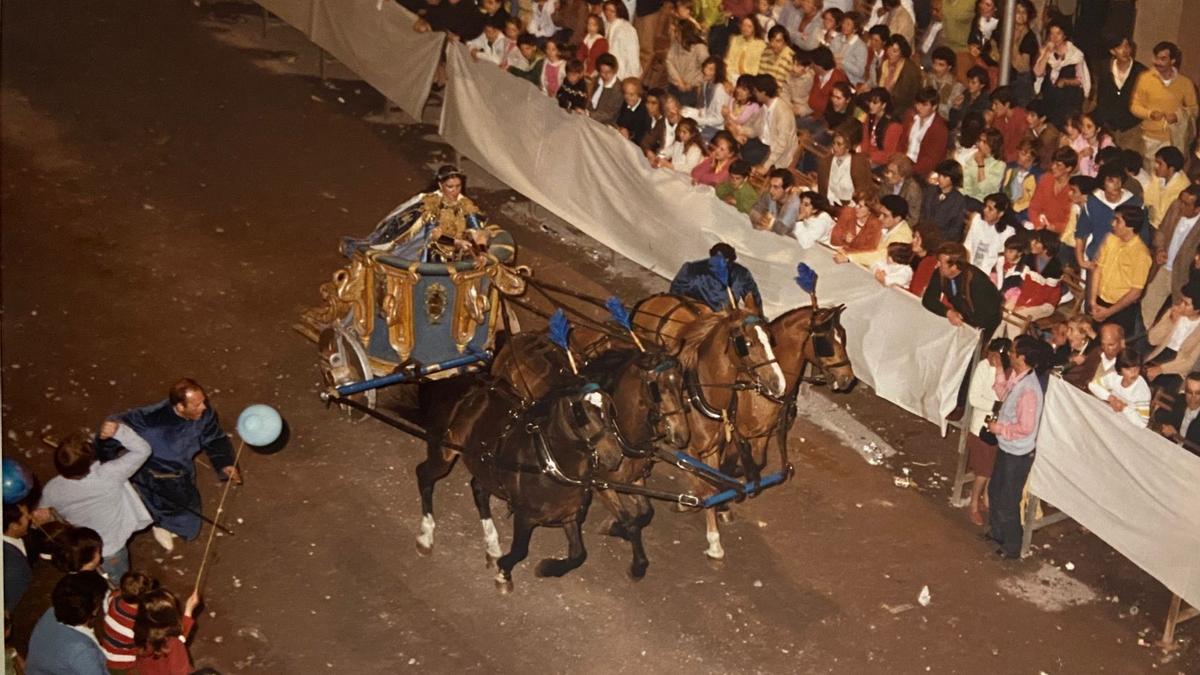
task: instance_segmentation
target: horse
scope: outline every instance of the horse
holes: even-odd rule
[[[472,476],[470,486],[481,520],[494,542],[496,538],[489,499],[494,495],[508,502],[515,518],[510,551],[496,559],[489,550],[488,562],[498,566],[495,582],[502,593],[512,591],[512,568],[527,557],[530,539],[535,527],[550,526],[563,528],[568,544],[567,558],[542,560],[536,568],[537,576],[562,576],[583,564],[587,556],[580,529],[590,506],[594,473],[598,468],[615,469],[624,456],[614,428],[612,399],[595,384],[578,380],[530,403],[506,381],[480,376],[455,405],[443,437],[430,440],[426,458],[416,469],[423,513],[417,547],[423,555],[431,551],[433,542],[433,491],[437,482],[449,474],[460,455]]]
[[[688,298],[658,293],[642,300],[633,308],[632,319],[639,339],[661,346],[678,356],[684,369],[686,386],[692,409],[688,417],[692,440],[689,454],[714,468],[728,466],[729,460],[741,462],[743,473],[752,481],[759,479],[760,464],[754,461],[745,445],[733,442],[736,431],[737,403],[743,389],[753,388],[774,397],[784,397],[787,386],[786,378],[774,352],[773,339],[764,322],[753,309],[727,309],[716,313]],[[714,510],[706,511],[708,548],[705,554],[714,559],[723,558]],[[711,481],[692,471],[689,475],[694,491],[711,493],[715,491]],[[740,483],[730,482],[717,487],[742,490]]]
[[[616,470],[598,470],[597,475],[603,484],[622,483],[643,487],[652,469],[655,444],[661,444],[678,449],[686,448],[691,440],[686,418],[690,406],[683,393],[682,374],[677,360],[658,350],[644,352],[628,349],[611,349],[586,362],[580,374],[597,383],[612,396],[616,408],[615,426],[626,457]],[[571,375],[565,353],[540,333],[522,333],[512,337],[493,361],[493,376],[505,379],[530,399],[544,395],[555,383]],[[643,578],[649,563],[640,533],[652,521],[654,510],[647,496],[620,492],[610,487],[597,487],[596,495],[615,519],[607,530],[609,534],[629,541],[634,552],[629,574],[634,580]]]

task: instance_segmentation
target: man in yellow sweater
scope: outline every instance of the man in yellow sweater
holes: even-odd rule
[[[1139,76],[1131,102],[1131,113],[1143,121],[1141,125],[1144,144],[1144,156],[1148,159],[1147,168],[1152,169],[1152,159],[1160,148],[1169,145],[1183,146],[1189,139],[1183,139],[1187,128],[1199,109],[1194,82],[1177,71],[1181,56],[1180,48],[1172,42],[1161,42],[1154,46],[1154,67]]]

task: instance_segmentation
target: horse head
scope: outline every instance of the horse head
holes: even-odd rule
[[[743,310],[733,310],[728,313],[728,344],[740,371],[748,374],[755,384],[768,394],[777,397],[784,395],[786,388],[786,379],[775,355],[773,340],[766,323],[758,314]]]
[[[662,352],[648,352],[641,355],[633,364],[640,382],[638,398],[647,411],[647,420],[655,439],[664,439],[677,449],[685,449],[690,441],[690,429],[687,419],[691,407],[683,385],[682,369],[678,360]]]
[[[804,357],[824,372],[829,380],[834,391],[848,391],[856,378],[846,348],[846,335],[844,327],[840,323],[840,317],[845,308],[845,304],[834,307],[822,307],[815,310],[811,319],[809,336],[805,344]]]
[[[567,408],[558,412],[566,414],[561,417],[569,435],[582,444],[592,456],[594,462],[604,469],[611,471],[618,467],[623,457],[623,450],[615,427],[615,408],[611,397],[596,384],[588,382],[572,393],[559,398],[559,406]]]

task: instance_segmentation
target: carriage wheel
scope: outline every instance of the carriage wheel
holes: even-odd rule
[[[328,328],[321,332],[318,342],[319,365],[326,387],[330,388],[366,380],[373,376],[366,353],[359,342],[340,328]],[[370,390],[349,396],[349,399],[373,409],[376,407],[376,390]],[[338,405],[339,409],[352,419],[363,419],[367,415],[348,407]]]

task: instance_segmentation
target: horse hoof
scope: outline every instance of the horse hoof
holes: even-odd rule
[[[544,559],[538,563],[536,570],[536,576],[541,577],[562,577],[570,570],[566,568],[565,561],[551,558]]]
[[[634,581],[641,581],[645,576],[649,564],[641,564],[643,565],[633,564],[629,571],[630,578]]]
[[[415,544],[416,550],[419,555],[423,557],[431,554],[433,550],[433,546],[431,545],[428,546],[424,545],[418,541]]]
[[[500,557],[491,555],[485,553],[485,568],[489,569],[493,568],[497,563]]]
[[[732,511],[728,510],[718,511],[718,520],[722,523],[728,524],[732,522],[734,518]]]
[[[505,595],[510,594],[513,590],[513,583],[511,579],[502,579],[498,578],[494,580],[497,589],[501,595]]]
[[[705,555],[709,560],[716,561],[720,561],[724,559],[725,555],[723,548],[711,548],[711,547],[705,550]]]

